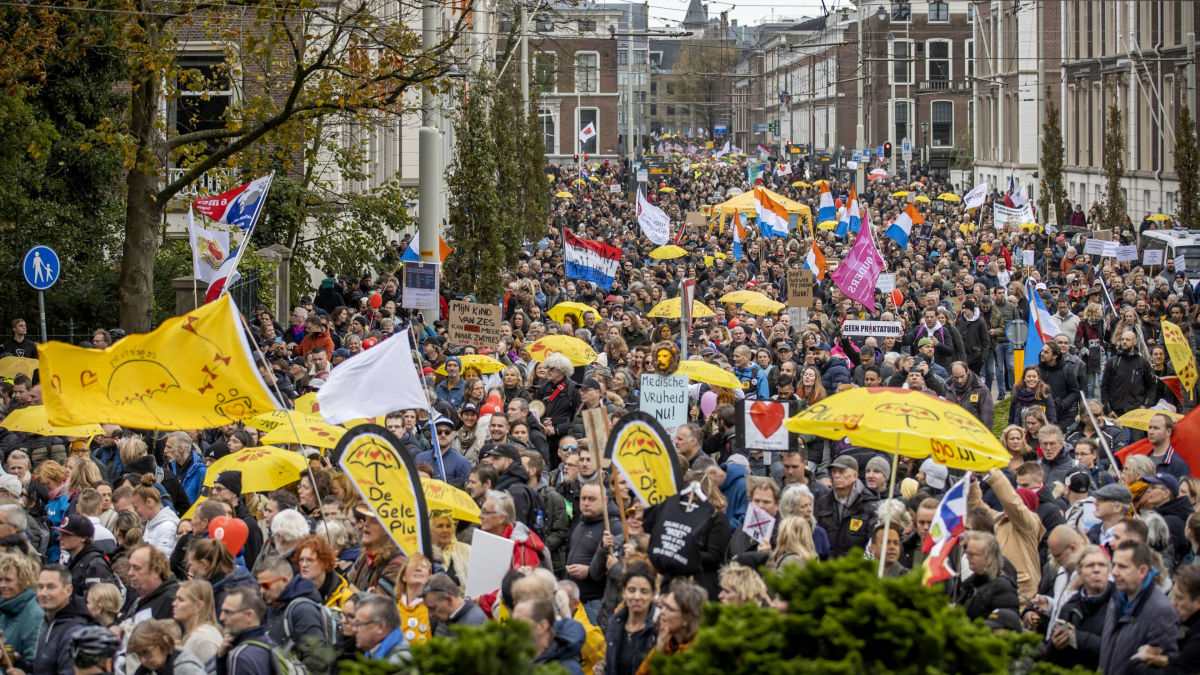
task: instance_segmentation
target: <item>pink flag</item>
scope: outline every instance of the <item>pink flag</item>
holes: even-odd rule
[[[831,275],[838,289],[848,297],[864,305],[871,312],[875,312],[874,292],[885,261],[873,241],[871,229],[866,213],[864,211],[862,226],[851,249],[842,263]]]

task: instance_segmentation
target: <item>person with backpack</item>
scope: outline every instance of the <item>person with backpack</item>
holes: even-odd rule
[[[541,496],[529,484],[529,475],[522,463],[518,448],[509,442],[485,446],[482,451],[480,461],[489,465],[497,471],[500,477],[495,489],[511,494],[516,511],[516,521],[525,525],[540,537],[544,534],[544,515],[545,511]]]
[[[59,533],[61,548],[71,556],[67,567],[71,571],[74,593],[81,599],[86,599],[87,591],[95,585],[102,583],[117,583],[116,578],[105,555],[93,544],[94,532],[93,523],[85,516],[72,513],[60,527],[53,528]]]
[[[224,628],[225,641],[217,653],[217,675],[275,675],[276,665],[275,646],[263,624],[267,609],[262,595],[252,586],[238,586],[229,591],[221,605],[219,618]]]
[[[276,645],[291,651],[308,665],[324,645],[338,644],[339,639],[340,620],[333,615],[333,610],[324,606],[320,596],[311,580],[295,573],[289,561],[279,556],[271,556],[263,561],[254,571],[267,605],[265,624],[269,635]],[[314,672],[328,669],[331,663],[322,663],[310,668]]]

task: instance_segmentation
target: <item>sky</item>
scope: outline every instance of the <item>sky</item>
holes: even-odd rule
[[[765,21],[778,20],[782,18],[799,19],[823,15],[821,0],[790,0],[783,2],[770,3],[766,0],[751,0],[745,3],[734,0],[708,0],[709,17],[717,16],[720,12],[728,10],[731,19],[736,19],[739,25],[754,25]],[[649,6],[650,22],[652,26],[678,26],[686,13],[689,0],[648,0]],[[851,4],[849,0],[825,0],[826,7],[830,7]]]

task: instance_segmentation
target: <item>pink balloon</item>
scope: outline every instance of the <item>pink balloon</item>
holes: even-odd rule
[[[700,410],[705,417],[711,415],[717,406],[718,402],[718,395],[710,390],[702,395],[700,402]]]

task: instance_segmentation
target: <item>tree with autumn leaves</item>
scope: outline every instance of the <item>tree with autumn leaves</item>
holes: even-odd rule
[[[120,326],[130,331],[150,329],[154,264],[167,208],[185,189],[211,170],[224,169],[242,182],[272,170],[295,186],[288,209],[268,198],[268,215],[291,219],[290,241],[297,244],[299,228],[314,211],[345,209],[347,200],[341,194],[314,206],[313,195],[329,194],[332,183],[320,176],[320,166],[329,165],[353,173],[366,156],[361,139],[413,110],[419,97],[406,95],[425,85],[440,91],[456,58],[452,48],[468,22],[473,3],[465,3],[433,49],[421,49],[420,6],[409,3],[380,4],[366,0],[274,0],[249,5],[225,0],[193,1],[102,0],[98,2],[66,2],[48,9],[6,8],[0,22],[7,29],[0,39],[0,84],[12,95],[31,97],[47,85],[46,68],[57,62],[113,53],[122,67],[115,88],[127,93],[126,106],[96,119],[79,120],[88,137],[74,146],[76,153],[101,153],[116,157],[124,175],[117,187],[124,200],[118,282]],[[164,119],[163,111],[175,109],[188,116],[204,106],[180,107],[174,104],[187,93],[193,101],[208,102],[218,88],[235,92],[218,119]],[[365,217],[394,224],[403,220],[395,209],[365,209]],[[208,68],[188,68],[185,56],[199,53],[215,62]],[[93,30],[93,24],[106,22],[107,31]],[[168,176],[169,165],[181,169]]]

